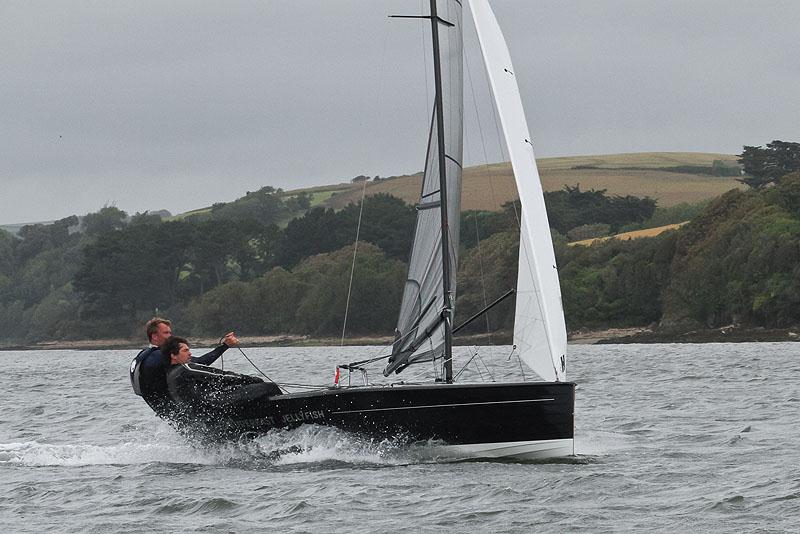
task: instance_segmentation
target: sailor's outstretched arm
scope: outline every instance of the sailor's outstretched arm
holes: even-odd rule
[[[210,365],[216,361],[230,346],[238,345],[239,341],[234,332],[230,332],[224,336],[222,344],[211,351],[201,356],[191,358],[191,362],[205,365]]]

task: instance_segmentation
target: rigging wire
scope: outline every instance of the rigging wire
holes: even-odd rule
[[[255,365],[239,346],[237,348],[240,352],[251,365],[263,376],[268,380],[276,384],[285,394],[289,392],[282,387],[276,382],[269,377]]]
[[[483,129],[478,111],[477,100],[469,66],[468,54],[465,53],[465,62],[472,99],[482,146],[484,166],[489,169],[486,145]],[[476,242],[481,278],[482,295],[484,308],[487,306],[488,300],[486,292],[485,273],[484,274],[482,251],[480,245],[480,238],[478,222],[478,210],[475,210],[474,217],[475,226]],[[493,185],[493,180],[488,180],[492,200],[492,204],[496,206],[496,202]],[[487,333],[490,334],[490,326],[488,314],[486,315]]]
[[[478,354],[477,346],[473,354],[454,377],[454,383],[459,376],[463,373]],[[481,381],[483,381],[483,377],[479,367],[476,366]]]
[[[490,378],[491,382],[495,382],[496,381],[493,374],[483,358],[480,354],[480,353],[477,347],[476,348],[476,355],[478,359],[483,365],[486,371]],[[479,367],[477,363],[476,361],[476,367]]]
[[[486,287],[482,253],[479,230],[478,223],[478,214],[476,209],[474,220],[475,222],[476,244],[481,280],[482,296],[484,309],[488,306],[488,301]],[[489,341],[492,345],[492,341],[489,316],[488,311],[485,315],[487,333],[489,336]]]
[[[490,175],[490,168],[488,158],[486,139],[478,107],[475,86],[472,78],[469,59],[471,54],[465,48],[464,53],[467,75],[467,79],[471,95],[481,143],[484,166],[488,175]],[[475,210],[474,217],[477,253],[479,265],[483,304],[486,308],[488,301],[485,274],[478,221],[478,210]],[[499,209],[494,187],[494,180],[490,178],[486,180],[489,186],[492,207]],[[486,325],[486,331],[489,338],[489,346],[494,346],[489,315],[488,312],[485,317]],[[502,148],[503,143],[500,137],[499,129],[497,129],[498,140],[498,144],[501,148],[501,156],[503,155]],[[488,371],[488,367],[482,357],[478,356],[484,364]],[[492,109],[494,110],[494,99],[490,98],[493,105]],[[491,87],[489,87],[489,94],[492,94]],[[494,381],[493,375],[491,380]]]
[[[350,275],[343,325],[340,346],[344,345],[349,308],[351,296],[356,259],[359,240],[360,230],[364,205],[367,180],[364,180],[363,186],[356,233],[353,256]]]
[[[273,380],[257,367],[255,364],[238,345],[236,347],[239,351],[245,358],[253,367],[257,371],[265,378],[269,381],[274,383],[285,393],[289,392],[286,390],[279,384]],[[224,372],[224,353],[220,357],[221,359],[222,369]],[[223,343],[225,336],[224,336],[219,339],[218,345]]]
[[[364,206],[366,188],[368,180],[364,180],[362,188],[362,192],[354,246],[353,256],[350,275],[340,343],[340,347],[344,345],[350,303],[351,299],[357,253]],[[381,125],[382,111],[381,100],[383,96],[383,89],[386,59],[386,55],[388,44],[389,32],[385,30],[384,35],[381,57],[378,65],[377,89],[375,92],[375,108],[372,114],[375,120],[374,129],[376,133]],[[385,12],[388,4],[384,1],[384,10]],[[372,138],[377,139],[377,135]]]
[[[511,351],[508,356],[506,361],[509,362],[514,354],[516,353],[517,358],[522,376],[523,381],[527,380],[526,379],[524,369],[519,351],[515,350],[517,349],[516,345],[512,345]]]

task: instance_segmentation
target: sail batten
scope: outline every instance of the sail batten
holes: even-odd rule
[[[506,43],[496,19],[486,0],[470,0],[471,10],[499,117],[509,153],[522,207],[514,335],[515,349],[522,360],[545,381],[565,381],[566,332],[558,276],[540,180],[517,83]]]

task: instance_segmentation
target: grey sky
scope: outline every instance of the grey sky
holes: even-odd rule
[[[421,0],[275,0],[208,2],[14,1],[0,1],[0,224],[53,219],[96,210],[108,203],[130,212],[164,208],[177,212],[233,199],[266,185],[289,188],[345,181],[358,174],[385,175],[416,172],[423,164],[428,111],[421,22],[386,18],[388,14],[418,14]],[[509,44],[538,156],[648,151],[740,152],[741,145],[800,139],[800,64],[796,53],[800,1],[585,1],[493,0],[492,4]],[[468,63],[481,114],[485,114],[487,89],[469,17],[465,16]],[[465,103],[467,165],[484,162],[469,85]],[[500,159],[494,127],[482,118],[488,160]]]

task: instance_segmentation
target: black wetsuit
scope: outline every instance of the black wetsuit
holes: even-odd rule
[[[174,365],[167,371],[166,380],[170,397],[183,409],[196,414],[208,415],[226,413],[240,418],[270,402],[268,397],[281,394],[279,387],[271,382],[266,382],[257,377],[222,371],[208,366],[189,363],[190,364]]]

